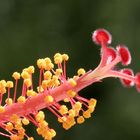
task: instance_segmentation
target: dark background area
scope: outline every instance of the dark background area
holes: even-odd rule
[[[79,67],[83,67],[87,70],[95,68],[100,60],[99,46],[96,46],[91,40],[91,33],[97,28],[104,28],[110,31],[113,37],[113,41],[112,46],[115,46],[120,43],[126,44],[131,52],[132,56],[132,63],[130,66],[135,72],[140,71],[140,44],[139,40],[140,32],[140,0],[62,0],[0,0],[0,79],[11,79],[11,74],[15,71],[20,71],[24,68],[30,65],[36,65],[36,61],[38,58],[51,57],[57,52],[64,53],[68,53],[70,57],[70,61],[68,63],[68,75],[70,76],[74,75]],[[53,140],[107,140],[140,140],[140,96],[134,88],[129,89],[123,88],[118,79],[106,79],[101,83],[95,84],[81,91],[81,95],[98,99],[98,103],[95,112],[90,119],[86,120],[84,124],[75,126],[71,129],[67,131],[62,128],[54,116],[47,111],[46,114],[49,125],[57,131],[57,135]],[[35,140],[42,140],[42,138],[38,136],[35,131],[35,126],[31,126],[27,130],[28,134],[35,137]],[[3,140],[7,139],[3,137],[0,137]]]

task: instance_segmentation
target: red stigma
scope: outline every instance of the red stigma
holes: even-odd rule
[[[113,61],[116,57],[117,56],[116,51],[114,48],[110,47],[111,48],[107,48],[107,53],[109,58],[110,56],[110,61]]]
[[[92,40],[97,44],[101,45],[102,43],[109,44],[111,43],[112,39],[111,35],[107,30],[103,29],[98,29],[94,31],[92,35]]]
[[[134,82],[130,80],[122,79],[121,80],[122,84],[127,87],[130,87],[134,85]],[[133,71],[130,69],[124,69],[120,71],[123,73],[131,76],[134,76]]]
[[[120,55],[122,62],[123,65],[126,66],[130,64],[131,62],[131,57],[130,53],[128,49],[125,45],[119,45],[117,48],[117,50]]]

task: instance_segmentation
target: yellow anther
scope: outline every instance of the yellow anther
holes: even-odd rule
[[[6,112],[5,111],[5,107],[4,106],[0,106],[0,113]]]
[[[6,93],[6,81],[5,80],[1,80],[0,83],[0,94],[2,94]]]
[[[72,90],[68,90],[67,92],[67,96],[72,98],[76,96],[76,92]]]
[[[45,59],[38,59],[37,61],[37,65],[39,69],[45,69],[46,65]]]
[[[77,85],[76,81],[74,79],[70,78],[68,81],[70,85],[74,87],[75,86]]]
[[[64,101],[65,102],[69,102],[69,98],[65,98]]]
[[[49,70],[48,71],[54,68],[54,64],[52,63],[50,57],[49,59],[48,57],[44,59],[46,63],[45,70]]]
[[[34,66],[30,66],[27,68],[27,72],[30,74],[33,74],[35,70]]]
[[[44,120],[45,116],[44,112],[43,111],[39,111],[37,115],[35,116],[36,120],[36,121],[40,122]]]
[[[12,105],[13,101],[11,98],[7,98],[5,101],[6,104],[8,105]]]
[[[82,124],[85,120],[83,116],[79,116],[77,119],[77,123],[80,124]]]
[[[55,75],[58,76],[60,76],[62,73],[63,72],[62,69],[56,69]]]
[[[34,140],[34,138],[33,137],[29,137],[28,140]]]
[[[67,121],[64,121],[62,125],[64,129],[68,130],[70,128],[74,125],[75,125],[76,122],[75,121],[74,117],[68,116],[66,120]]]
[[[30,78],[30,75],[27,71],[23,70],[21,74],[21,76],[23,79],[27,79]]]
[[[56,53],[54,56],[54,60],[55,64],[63,63],[62,62],[62,55],[60,53]]]
[[[68,61],[69,57],[67,54],[63,54],[62,57],[62,58],[64,61]]]
[[[56,57],[54,61],[55,61],[55,65],[56,64],[62,63],[62,58],[60,57]]]
[[[73,78],[75,81],[78,80],[79,76],[73,76]]]
[[[29,120],[27,118],[23,118],[22,121],[22,122],[24,125],[28,125],[29,124]]]
[[[54,99],[51,95],[47,95],[44,99],[47,104],[51,103],[55,100]]]
[[[91,112],[88,110],[84,111],[83,114],[84,118],[90,118],[91,116]]]
[[[68,113],[68,109],[66,105],[61,105],[59,111],[63,116],[65,114]]]
[[[73,106],[73,108],[74,110],[79,112],[81,109],[82,105],[78,100]]]
[[[22,134],[18,134],[19,140],[23,140],[24,138],[25,133],[24,135]]]
[[[60,81],[59,80],[55,80],[53,83],[54,86],[56,87],[60,85]]]
[[[25,134],[25,130],[22,126],[22,125],[21,121],[20,123],[18,123],[15,125],[15,129],[18,130],[18,134],[20,135],[24,135]]]
[[[93,98],[91,98],[88,103],[90,107],[91,106],[94,106],[95,108],[97,101],[97,100]]]
[[[15,114],[13,114],[10,118],[11,121],[15,123],[19,118],[19,116]]]
[[[83,75],[85,74],[85,70],[83,68],[79,68],[81,69],[78,69],[77,74],[78,72],[78,76]]]
[[[42,83],[42,88],[45,89],[50,86],[49,85],[50,80],[43,80]]]
[[[10,117],[10,121],[15,124],[21,123],[21,120],[18,115],[14,114]]]
[[[18,128],[18,135],[19,139],[17,140],[23,140],[25,135],[25,130],[22,126],[19,130]]]
[[[42,134],[42,130],[39,126],[36,130],[39,136],[40,135]]]
[[[54,75],[53,75],[52,79],[53,81],[58,80],[58,76]]]
[[[6,93],[6,88],[4,87],[0,87],[0,94],[2,94]]]
[[[27,90],[27,94],[26,92],[27,96],[36,96],[37,94],[35,91],[31,90]]]
[[[65,130],[67,130],[71,128],[70,124],[69,126],[65,121],[62,125]]]
[[[44,59],[47,64],[51,63],[51,59],[48,57],[47,57]]]
[[[27,87],[29,87],[33,84],[32,83],[31,79],[26,79],[25,78],[24,83]]]
[[[13,134],[10,136],[10,140],[18,140],[19,138],[19,136]]]
[[[95,106],[88,106],[88,110],[90,113],[94,112],[95,108]]]
[[[52,139],[56,134],[56,132],[52,129],[47,129],[49,130],[44,130],[44,133],[43,131],[42,135],[44,138],[44,140],[52,140]]]
[[[53,74],[49,71],[46,71],[44,74],[44,79],[51,79],[52,75]]]
[[[0,87],[3,86],[1,87],[6,87],[6,81],[5,80],[1,80],[0,83]]]
[[[52,137],[55,137],[56,135],[56,133],[54,129],[50,129],[50,131],[52,135]]]
[[[56,86],[60,85],[60,80],[59,82],[58,76],[54,75],[53,76],[51,82],[52,80],[52,86],[58,87]]]
[[[59,117],[58,120],[59,123],[62,123],[63,121],[61,117]]]
[[[20,78],[20,73],[16,72],[14,72],[12,76],[15,80],[21,79]]]
[[[21,120],[20,122],[16,123],[15,128],[17,130],[21,133],[20,134],[25,132],[22,126]]]
[[[63,56],[59,53],[56,53],[54,56],[54,58],[58,57],[62,57]]]
[[[45,70],[49,70],[48,71],[54,68],[54,64],[53,63],[49,63],[47,64],[46,62],[46,65]]]
[[[62,69],[58,68],[60,69],[56,69],[56,73],[60,74],[61,72],[62,74]]]
[[[6,125],[6,129],[9,131],[13,130],[13,128],[14,128],[12,123],[10,122],[9,121]]]
[[[44,120],[39,122],[39,127],[42,128],[46,128],[48,125],[48,123]]]
[[[60,85],[60,80],[59,82],[58,76],[54,75],[53,76],[51,82],[52,82],[52,86],[56,87]]]
[[[64,114],[68,113],[68,107],[67,109],[66,105],[61,105],[59,111],[61,115],[65,115]]]
[[[58,118],[58,122],[62,123],[65,122],[66,122],[67,118],[66,116],[62,116],[64,117],[60,117]]]
[[[24,96],[20,96],[17,100],[18,103],[25,103],[26,99]]]
[[[36,130],[38,134],[38,135],[42,135],[42,133],[44,129],[43,129],[39,127],[36,129]]]
[[[44,91],[44,90],[42,86],[38,86],[37,88],[37,92],[40,93]]]
[[[75,117],[76,115],[76,113],[74,109],[70,109],[68,112],[70,117]]]
[[[6,87],[11,88],[13,88],[13,82],[11,81],[7,81],[6,86]]]
[[[53,136],[53,134],[49,131],[46,131],[45,133],[44,131],[44,135],[43,133],[45,140],[52,140]]]
[[[18,132],[18,140],[23,140],[25,137],[25,133],[23,134],[19,134]]]

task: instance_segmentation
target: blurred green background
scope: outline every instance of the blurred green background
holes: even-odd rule
[[[30,65],[35,65],[37,59],[42,58],[47,56],[52,57],[57,52],[70,54],[70,60],[68,63],[68,75],[71,76],[76,73],[76,72],[79,67],[83,67],[87,70],[95,68],[100,61],[99,46],[96,46],[91,40],[91,33],[97,28],[104,28],[110,31],[113,36],[113,41],[112,45],[114,46],[120,43],[125,43],[129,48],[131,52],[133,62],[130,66],[135,72],[140,71],[140,44],[139,40],[140,32],[140,0],[63,0],[0,0],[0,79],[11,79],[11,74],[15,71],[20,71],[24,68]],[[140,140],[140,96],[134,88],[126,89],[122,87],[118,79],[107,79],[100,83],[95,84],[81,91],[81,95],[98,99],[98,103],[94,115],[83,124],[74,126],[71,130],[65,131],[57,122],[55,117],[47,111],[46,119],[50,122],[50,127],[54,128],[57,132],[57,136],[53,140],[107,140]],[[35,129],[34,125],[27,128],[27,133],[34,136],[36,140],[42,140],[42,138],[36,135]],[[4,137],[0,137],[3,140],[7,140]]]

